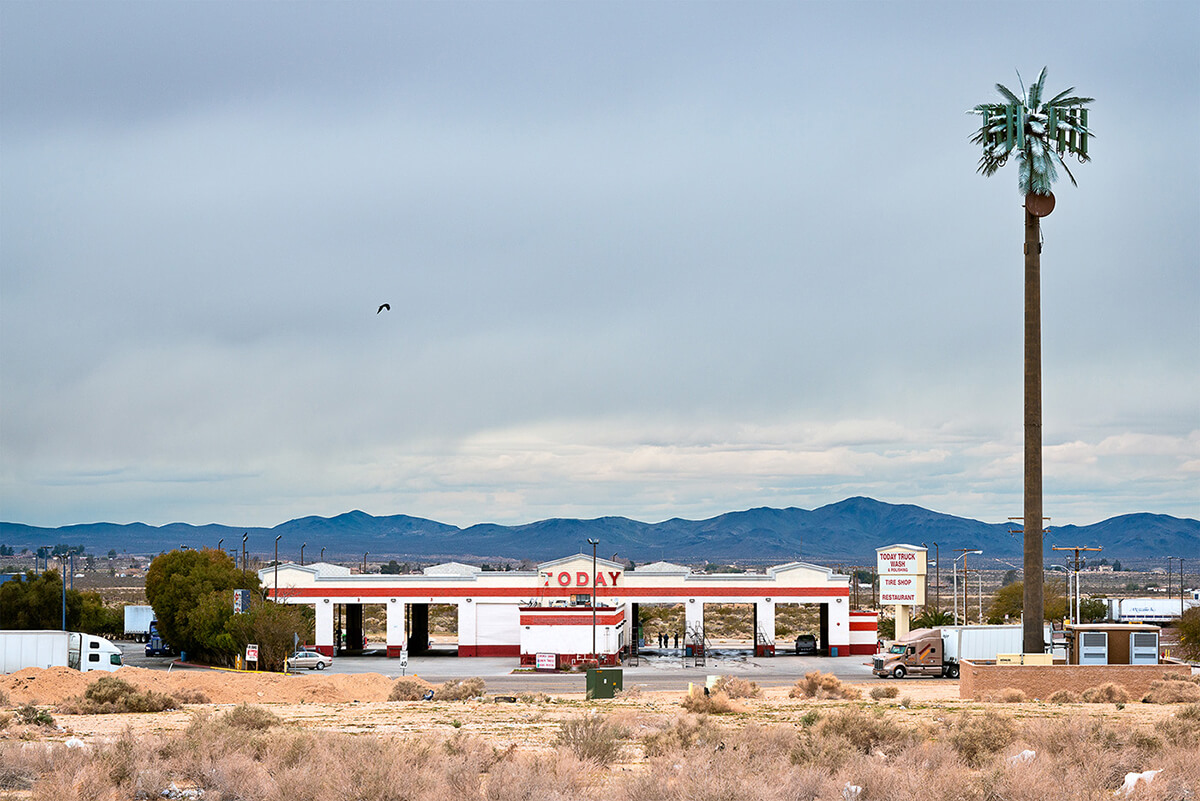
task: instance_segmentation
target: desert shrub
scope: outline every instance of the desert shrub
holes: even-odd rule
[[[1191,703],[1200,701],[1200,685],[1194,684],[1186,680],[1156,680],[1151,682],[1149,690],[1142,699],[1143,702],[1161,704]]]
[[[11,722],[13,718],[12,714],[6,711],[0,711],[0,731],[4,730]]]
[[[899,688],[893,685],[877,686],[871,689],[869,694],[872,699],[878,700],[896,698],[899,693]]]
[[[484,693],[485,683],[483,679],[478,677],[473,677],[464,679],[448,681],[439,686],[435,691],[434,699],[445,701],[458,701],[481,697]]]
[[[853,760],[861,756],[857,748],[845,737],[819,733],[814,729],[803,729],[800,733],[789,755],[789,760],[792,765],[819,770],[830,773],[836,772]]]
[[[429,683],[415,677],[400,677],[394,681],[388,697],[388,701],[414,701],[421,700],[432,687]]]
[[[1011,688],[1005,688],[996,693],[994,700],[1003,703],[1021,703],[1027,700],[1026,694],[1021,689]]]
[[[1084,690],[1081,697],[1083,702],[1088,703],[1128,703],[1131,699],[1130,694],[1124,686],[1109,682],[1104,684]]]
[[[817,734],[828,737],[839,737],[846,740],[856,749],[866,755],[881,747],[894,748],[907,746],[918,739],[917,732],[911,727],[888,719],[880,708],[866,709],[851,707],[834,710],[823,719],[817,727]]]
[[[947,739],[954,749],[969,765],[980,767],[993,755],[1007,748],[1016,738],[1017,728],[1012,718],[989,711],[980,715],[962,714],[951,724]]]
[[[716,743],[720,741],[724,732],[705,715],[680,715],[667,725],[644,736],[641,741],[647,757],[657,757],[688,750],[700,743]]]
[[[1172,672],[1168,672],[1163,675],[1163,680],[1168,681],[1189,682],[1195,684],[1200,685],[1200,674],[1191,675]]]
[[[690,712],[701,714],[725,714],[746,711],[743,707],[734,703],[725,693],[707,691],[704,687],[694,686],[690,692],[683,697],[682,706]]]
[[[33,703],[27,703],[17,708],[15,712],[15,717],[18,723],[25,725],[35,725],[39,726],[52,727],[56,725],[54,720],[50,713],[44,710],[37,708]]]
[[[634,699],[639,699],[643,697],[644,693],[641,687],[633,685],[627,687],[623,687],[615,692],[614,698],[631,700]]]
[[[77,714],[151,713],[177,708],[180,704],[174,697],[151,691],[141,691],[125,680],[115,676],[103,676],[88,686],[83,696],[67,700],[61,707],[66,711]]]
[[[220,721],[229,726],[240,729],[255,730],[266,730],[283,722],[279,716],[263,707],[242,703],[232,708],[221,716]]]
[[[528,704],[539,703],[547,703],[552,699],[549,695],[543,692],[525,692],[519,694],[517,698],[519,702]]]
[[[721,676],[715,684],[713,690],[715,692],[723,693],[731,699],[744,698],[757,698],[762,696],[762,691],[756,682],[733,676]]]
[[[898,705],[905,708],[912,708],[913,702],[911,696],[905,696],[900,698]]]
[[[1193,742],[1200,741],[1200,703],[1192,703],[1177,710],[1173,715],[1159,720],[1156,725],[1157,730],[1170,742]]]
[[[171,696],[180,704],[206,704],[211,703],[211,699],[207,694],[200,690],[192,688],[186,688],[171,692]]]
[[[789,693],[789,697],[796,698],[831,699],[858,700],[861,696],[861,692],[856,688],[845,685],[833,674],[811,671],[801,679],[797,681]]]
[[[0,706],[7,706],[9,703],[9,697],[7,693],[2,689],[0,689]]]
[[[602,766],[608,766],[617,759],[620,754],[622,741],[628,736],[628,731],[622,726],[597,714],[589,714],[568,719],[562,722],[556,741],[556,746],[566,749],[581,761],[590,761]]]
[[[1051,694],[1047,700],[1050,703],[1056,704],[1077,703],[1081,700],[1079,694],[1067,689],[1060,689]]]

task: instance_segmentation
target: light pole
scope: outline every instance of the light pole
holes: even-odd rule
[[[362,573],[366,575],[367,569],[367,564],[366,559],[370,552],[368,551],[364,553],[363,562]]]
[[[248,569],[247,562],[246,547],[248,535],[248,532],[243,534],[242,555],[242,569],[244,573]]]
[[[597,658],[596,634],[596,551],[599,540],[590,538],[586,541],[593,546],[593,568],[591,578],[592,600],[591,598],[592,614],[592,641],[593,649],[592,654],[593,658]]]
[[[279,534],[275,539],[274,577],[274,597],[273,599],[277,604],[278,600],[278,569],[279,565],[278,554],[278,543],[283,534]]]
[[[974,549],[954,549],[962,552],[959,556],[954,559],[955,618],[956,626],[958,622],[958,594],[957,571],[957,563],[959,559],[963,560],[964,579],[963,598],[963,618],[964,624],[966,624],[968,613],[967,601],[968,597],[967,576],[967,563],[965,557],[969,554],[982,554],[982,550]]]
[[[326,548],[322,546],[321,551],[320,558],[323,563],[324,560],[324,555]]]
[[[306,546],[306,543],[303,543],[300,550],[300,565],[304,567],[304,550]]]
[[[60,569],[62,573],[63,582],[62,587],[62,630],[66,632],[66,585],[65,572],[66,568],[65,555],[60,555]]]
[[[218,541],[218,551],[222,550],[223,539],[225,538],[220,538]]]
[[[936,604],[937,610],[940,614],[940,559],[938,543],[934,541],[935,551],[935,560],[934,564],[935,570],[935,584]]]

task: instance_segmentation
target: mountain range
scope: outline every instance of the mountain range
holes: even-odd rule
[[[1011,533],[1012,523],[991,524],[932,511],[913,505],[895,505],[860,496],[812,510],[760,508],[728,513],[704,520],[673,519],[650,524],[619,516],[593,519],[550,519],[514,526],[485,523],[464,528],[406,515],[376,517],[358,510],[328,518],[312,516],[291,520],[270,528],[176,523],[161,525],[96,523],[49,528],[0,521],[0,543],[20,550],[60,544],[83,545],[88,552],[102,555],[111,549],[130,554],[152,554],[178,547],[216,547],[220,539],[227,550],[239,549],[245,533],[249,553],[270,558],[278,535],[280,559],[297,561],[301,544],[306,544],[305,561],[315,561],[323,547],[326,560],[360,560],[368,551],[372,562],[386,559],[483,561],[504,559],[540,561],[589,550],[588,539],[599,539],[599,555],[638,561],[777,563],[800,559],[822,563],[874,564],[874,549],[898,543],[928,544],[932,560],[935,541],[952,559],[955,548],[983,549],[984,561],[1020,561],[1023,536]],[[1129,564],[1157,565],[1169,555],[1200,560],[1200,520],[1139,512],[1088,525],[1054,527],[1045,539],[1047,563],[1052,545],[1103,547],[1102,556]]]

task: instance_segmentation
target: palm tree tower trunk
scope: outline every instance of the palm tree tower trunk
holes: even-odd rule
[[[1043,624],[1044,606],[1042,429],[1040,283],[1040,219],[1026,208],[1025,217],[1025,314],[1024,407],[1024,563],[1023,630],[1023,650],[1027,653],[1042,653],[1044,649]]]

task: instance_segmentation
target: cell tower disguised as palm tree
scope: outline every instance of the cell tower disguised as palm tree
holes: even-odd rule
[[[1035,82],[1020,97],[1002,85],[995,85],[1004,101],[977,105],[969,113],[980,115],[983,120],[971,141],[983,147],[978,171],[987,177],[993,174],[1013,156],[1017,159],[1019,187],[1025,199],[1025,349],[1024,420],[1024,586],[1023,651],[1037,654],[1044,650],[1042,625],[1044,606],[1043,544],[1040,259],[1041,247],[1040,218],[1050,214],[1055,203],[1051,187],[1058,176],[1056,164],[1076,183],[1063,157],[1075,156],[1082,162],[1089,161],[1088,142],[1090,135],[1087,106],[1093,98],[1073,96],[1074,87],[1044,101],[1045,67]]]

